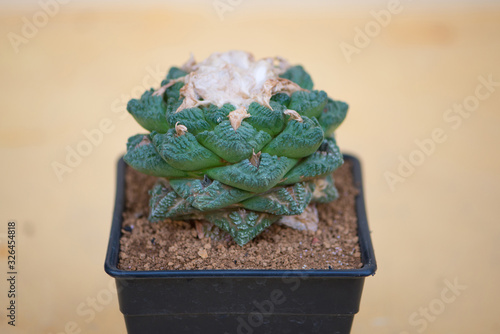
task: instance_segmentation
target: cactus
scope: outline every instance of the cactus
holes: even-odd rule
[[[196,219],[201,232],[199,220],[210,222],[223,233],[227,233],[240,245],[244,245],[283,216],[301,215],[310,203],[332,201],[338,196],[331,173],[344,162],[334,137],[334,131],[346,117],[347,103],[331,100],[324,91],[313,90],[313,81],[302,66],[291,66],[282,58],[255,60],[251,54],[239,51],[213,54],[203,62],[197,64],[192,57],[182,68],[172,67],[159,89],[146,91],[140,98],[129,101],[126,109],[149,133],[132,136],[127,143],[126,163],[140,172],[159,177],[151,192],[149,221],[155,222],[169,218]],[[215,230],[203,224],[205,230]]]

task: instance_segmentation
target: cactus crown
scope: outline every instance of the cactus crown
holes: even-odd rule
[[[332,201],[338,196],[331,173],[344,162],[333,135],[335,130],[345,118],[348,106],[343,102],[331,100],[324,91],[313,90],[313,82],[302,66],[291,66],[282,58],[255,60],[251,54],[239,51],[215,53],[202,62],[196,63],[192,58],[180,68],[172,67],[159,89],[146,91],[140,98],[129,101],[127,109],[141,126],[150,132],[129,137],[124,159],[131,167],[143,173],[159,177],[151,192],[149,221],[155,222],[168,218],[191,219],[205,219],[230,235],[240,245],[247,243],[269,226],[284,216],[300,219],[310,203]]]

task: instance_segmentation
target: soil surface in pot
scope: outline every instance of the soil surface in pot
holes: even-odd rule
[[[350,269],[362,267],[357,232],[357,219],[355,209],[355,200],[358,190],[353,183],[352,166],[347,160],[334,174],[335,183],[340,195],[338,199],[330,203],[317,205],[320,220],[317,232],[300,231],[284,226],[274,224],[253,240],[242,247],[231,240],[223,239],[199,238],[193,221],[166,220],[159,223],[150,223],[147,218],[149,211],[149,191],[157,178],[142,174],[127,166],[126,173],[126,205],[120,243],[119,268],[123,270],[139,271],[144,270],[188,270],[211,269],[279,269],[286,270],[309,269]]]

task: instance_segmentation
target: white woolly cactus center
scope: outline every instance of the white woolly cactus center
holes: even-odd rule
[[[241,51],[232,51],[224,53],[215,53],[200,63],[193,66],[192,70],[186,81],[187,86],[191,86],[198,97],[202,98],[205,103],[210,103],[220,107],[228,102],[236,107],[247,106],[252,102],[257,101],[259,97],[263,94],[264,83],[270,79],[277,79],[279,74],[283,73],[286,68],[274,66],[274,60],[270,58],[255,60],[253,56],[249,53]]]
[[[246,108],[254,101],[270,108],[269,102],[273,94],[284,92],[288,94],[303,90],[299,85],[287,79],[278,77],[291,67],[283,58],[266,58],[256,61],[251,53],[240,51],[231,51],[223,53],[214,53],[206,59],[197,64],[192,57],[182,68],[188,75],[172,81],[160,89],[156,94],[163,94],[165,90],[176,82],[182,82],[186,85],[179,91],[184,100],[177,110],[177,112],[183,109],[212,104],[221,107],[225,104],[230,104],[238,108],[238,114],[232,116],[233,120],[239,117],[235,124],[241,123],[242,119],[246,117]]]

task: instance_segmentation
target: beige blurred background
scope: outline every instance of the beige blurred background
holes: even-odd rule
[[[104,273],[103,266],[113,206],[116,160],[124,151],[127,138],[143,130],[124,111],[125,102],[153,85],[157,86],[171,65],[181,65],[192,52],[199,61],[215,51],[242,49],[251,51],[258,57],[282,55],[294,63],[303,64],[313,77],[316,87],[351,105],[348,117],[337,133],[342,150],[357,154],[363,162],[368,213],[379,269],[376,275],[367,279],[360,312],[355,319],[352,333],[395,334],[432,333],[457,334],[500,332],[498,312],[500,268],[500,229],[498,208],[500,195],[499,123],[500,119],[500,8],[492,1],[401,1],[397,6],[388,1],[343,2],[313,1],[163,1],[124,2],[120,1],[3,1],[0,5],[0,238],[0,333],[124,333],[125,327],[116,299],[113,280]],[[15,329],[7,325],[6,243],[7,221],[16,220],[18,227],[18,316]],[[70,150],[80,150],[84,156],[66,162]],[[86,135],[94,133],[94,143],[89,146]]]

